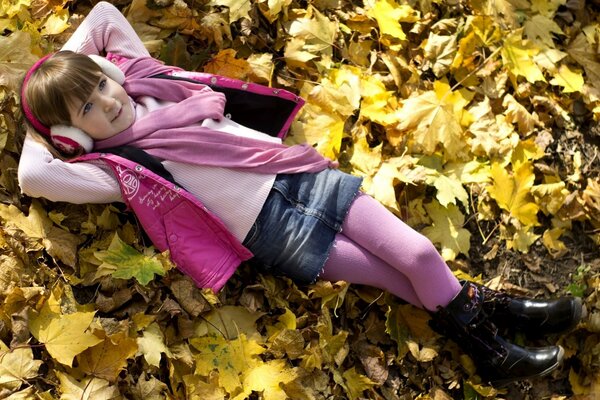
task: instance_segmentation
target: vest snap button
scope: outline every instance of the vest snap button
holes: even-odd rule
[[[135,168],[135,170],[139,172],[143,170],[143,167],[139,165],[136,165]]]
[[[243,85],[241,86],[243,90],[247,90],[249,86],[248,84],[244,83],[245,84],[241,84]]]
[[[169,242],[174,243],[178,240],[178,236],[175,234],[170,234],[169,237]]]
[[[217,79],[216,77],[212,77],[210,80],[211,83],[215,84],[217,83]]]
[[[228,119],[231,119],[232,116],[231,113],[227,113],[226,115],[225,113],[225,117]]]

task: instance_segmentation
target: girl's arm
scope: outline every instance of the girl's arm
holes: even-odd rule
[[[78,163],[68,163],[56,158],[51,154],[46,145],[38,141],[28,134],[25,139],[18,169],[18,181],[23,193],[32,197],[43,197],[52,201],[61,201],[78,204],[91,203],[108,203],[116,201],[123,202],[120,187],[110,168],[104,164]]]
[[[111,4],[103,1],[94,6],[88,15],[61,49],[63,50],[69,50],[85,54],[100,54],[104,52],[109,52],[129,58],[133,58],[149,56],[149,53],[136,33],[131,25],[118,9]]]

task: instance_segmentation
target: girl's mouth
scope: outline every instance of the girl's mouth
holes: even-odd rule
[[[111,122],[115,121],[120,116],[122,112],[123,106],[120,106],[117,113],[116,114],[114,118],[113,118]]]

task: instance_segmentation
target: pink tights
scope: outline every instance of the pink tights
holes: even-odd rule
[[[337,234],[328,260],[320,277],[332,281],[342,280],[352,283],[369,285],[383,289],[416,306],[433,311],[439,306],[446,306],[461,289],[460,283],[450,270],[430,240],[408,226],[371,197],[365,194],[359,194],[351,206],[342,227],[342,233]]]

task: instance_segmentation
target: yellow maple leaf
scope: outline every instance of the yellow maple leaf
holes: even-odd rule
[[[69,17],[69,13],[67,9],[62,9],[51,14],[43,26],[41,33],[44,35],[55,35],[59,34],[68,29],[70,25],[68,22]]]
[[[99,344],[86,350],[77,356],[78,364],[78,369],[90,375],[113,382],[117,380],[119,373],[126,368],[128,359],[133,357],[138,349],[136,339],[127,337],[124,333],[119,333],[106,338]]]
[[[565,182],[561,181],[556,182],[551,182],[533,186],[531,192],[536,199],[536,203],[540,205],[541,210],[547,215],[555,215],[566,201],[567,197],[570,193],[566,186]]]
[[[32,42],[32,36],[25,32],[20,30],[6,36],[0,36],[0,86],[4,86],[16,91],[20,85],[23,75],[36,60],[38,58],[31,52]]]
[[[518,26],[519,18],[517,10],[529,9],[529,2],[525,0],[471,0],[469,3],[470,7],[474,10],[474,14],[491,16],[494,21],[500,21],[506,23],[511,28]]]
[[[253,312],[244,307],[225,305],[226,306],[217,307],[208,313],[203,314],[202,320],[197,323],[195,327],[195,336],[216,335],[221,335],[228,339],[236,339],[238,335],[243,334],[247,337],[252,338],[260,337],[256,328],[256,320],[260,318],[263,314],[259,312]]]
[[[288,40],[284,52],[284,56],[286,63],[289,67],[296,68],[307,68],[306,64],[310,61],[316,59],[318,55],[305,50],[304,46],[305,44],[305,40],[297,37],[293,37]]]
[[[360,105],[361,97],[361,92],[360,88],[362,71],[358,68],[349,66],[341,66],[343,67],[331,69],[326,75],[321,78],[320,84],[315,86],[307,93],[300,93],[308,102],[318,105],[329,113],[336,113],[344,117],[348,117],[354,114]]]
[[[386,321],[385,319],[386,332],[397,344],[398,358],[402,358],[410,351],[408,343],[416,341],[422,344],[430,341],[436,335],[427,323],[430,319],[429,315],[425,311],[406,304],[400,304],[392,303],[386,312]]]
[[[487,15],[469,15],[466,19],[464,30],[465,34],[459,41],[458,50],[452,64],[452,68],[458,68],[460,67],[475,68],[480,65],[476,61],[481,55],[480,47],[490,47],[494,46],[503,39],[503,32],[493,18]]]
[[[354,136],[353,145],[351,151],[350,163],[353,168],[353,173],[359,176],[371,176],[375,173],[382,162],[382,153],[381,155],[382,145],[371,147],[366,138],[367,133],[366,129],[363,125],[362,128],[359,128],[362,132]]]
[[[251,70],[250,66],[246,60],[236,58],[236,51],[230,48],[222,50],[208,62],[207,62],[203,68],[204,72],[230,77],[236,79],[245,80],[248,74]]]
[[[584,84],[584,79],[582,75],[581,71],[573,70],[568,66],[563,64],[553,76],[549,83],[555,85],[563,87],[562,91],[565,93],[581,92]]]
[[[399,117],[396,113],[395,99],[393,91],[388,91],[382,81],[375,76],[364,74],[361,78],[360,91],[361,89],[361,99],[360,118],[369,120],[385,126],[395,124],[399,121]]]
[[[502,106],[506,108],[504,114],[508,123],[516,123],[520,133],[524,135],[528,135],[538,126],[542,126],[542,124],[539,120],[537,114],[532,114],[510,94],[508,94],[503,98]]]
[[[476,59],[476,50],[480,43],[478,37],[472,32],[468,32],[465,36],[460,39],[458,43],[458,48],[455,57],[452,62],[451,66],[453,69],[457,69],[461,67],[474,68],[476,67],[475,61]]]
[[[38,201],[33,201],[31,205],[27,216],[22,213],[16,206],[0,204],[0,219],[3,220],[7,227],[20,229],[30,238],[32,247],[35,248],[45,247],[50,255],[70,266],[75,266],[76,261],[77,247],[80,239],[77,236],[55,226],[47,215]]]
[[[486,99],[468,110],[474,116],[474,122],[470,125],[468,129],[471,135],[468,141],[471,147],[471,152],[477,156],[486,156],[489,158],[502,158],[510,153],[519,140],[519,136],[515,131],[511,123],[502,115],[495,115],[492,111],[488,97]]]
[[[468,210],[468,194],[463,185],[460,179],[454,176],[449,176],[434,170],[430,170],[427,178],[426,183],[436,188],[436,198],[443,207],[446,207],[450,204],[457,204],[456,200],[459,200]]]
[[[397,212],[399,211],[394,185],[398,178],[398,168],[392,162],[384,162],[370,180],[370,184],[369,187],[364,187],[366,192],[371,195],[385,206]]]
[[[148,364],[159,368],[162,353],[166,354],[167,356],[171,356],[171,352],[166,345],[164,335],[160,327],[157,323],[151,323],[143,332],[143,336],[137,338],[137,343],[139,350],[143,355]]]
[[[215,335],[211,334],[203,337],[197,337],[190,339],[190,344],[200,352],[194,357],[196,361],[196,368],[195,373],[200,375],[207,376],[214,370],[218,371],[220,384],[229,394],[237,394],[242,388],[242,378],[246,372],[256,367],[263,362],[257,357],[266,350],[259,343],[254,340],[248,340],[243,333],[236,340],[228,340],[220,335]]]
[[[347,394],[349,399],[357,399],[363,397],[363,392],[373,387],[376,383],[367,377],[357,372],[355,367],[353,367],[343,372],[342,376],[343,378],[344,388]]]
[[[273,60],[273,55],[269,53],[253,53],[248,57],[247,62],[250,68],[249,75],[252,81],[259,83],[264,83],[271,87],[273,71],[275,67]]]
[[[542,242],[549,252],[553,257],[559,257],[565,254],[568,250],[564,242],[559,240],[562,235],[566,230],[562,228],[552,228],[545,231],[542,236]]]
[[[538,12],[542,15],[549,17],[553,17],[559,6],[567,4],[567,0],[531,0],[531,8],[533,11]]]
[[[292,0],[272,0],[264,1],[265,0],[258,2],[259,8],[262,14],[268,19],[271,24],[276,21],[282,11],[286,11],[290,4],[291,4]]]
[[[584,203],[584,207],[589,214],[593,216],[595,215],[598,220],[600,220],[600,183],[596,180],[588,178],[586,187],[581,196]]]
[[[280,385],[288,383],[295,379],[298,375],[295,369],[288,367],[286,360],[276,359],[258,365],[250,369],[244,370],[243,385],[243,392],[232,398],[232,400],[242,400],[247,398],[254,391],[262,393],[262,398],[266,400],[285,400],[289,398]]]
[[[12,390],[16,390],[25,382],[29,379],[33,379],[38,375],[38,371],[43,362],[40,360],[34,360],[31,348],[17,348],[11,350],[0,340],[0,387]]]
[[[517,230],[512,237],[506,241],[508,249],[514,249],[523,253],[527,253],[532,244],[541,236],[534,233],[531,226],[523,227]]]
[[[562,29],[549,17],[538,14],[525,21],[524,26],[524,33],[526,37],[535,42],[539,42],[549,47],[555,47],[552,34],[564,35]]]
[[[563,59],[568,55],[567,53],[554,48],[542,47],[539,52],[534,58],[535,63],[542,68],[551,73],[555,73],[560,62]]]
[[[399,122],[397,128],[401,131],[409,131],[413,137],[414,145],[426,154],[433,154],[440,146],[444,148],[448,159],[454,159],[459,157],[464,153],[466,145],[462,137],[463,131],[461,124],[465,111],[465,107],[469,101],[459,91],[451,92],[449,85],[437,80],[434,84],[434,91],[427,91],[418,96],[404,100],[402,107],[398,113]]]
[[[11,1],[2,1],[0,9],[0,16],[4,17],[5,16],[12,19],[20,13],[21,13],[23,9],[29,8],[31,5],[31,0],[13,0]]]
[[[470,246],[470,232],[463,228],[464,222],[464,216],[458,207],[453,204],[449,204],[447,208],[442,206],[436,201],[424,205],[433,224],[423,229],[422,233],[428,237],[432,242],[440,244],[441,248],[441,254],[445,260],[454,260],[459,253],[468,254]]]
[[[326,364],[334,364],[340,367],[348,353],[347,348],[348,345],[347,340],[349,332],[342,330],[333,335],[333,325],[328,308],[322,308],[322,313],[317,324],[317,329],[319,336],[318,346],[320,349],[320,355]]]
[[[116,386],[111,386],[109,382],[105,380],[93,377],[88,377],[84,378],[80,381],[69,375],[57,370],[55,372],[60,382],[61,400],[96,400],[100,399],[105,400],[117,399],[121,398],[119,390]]]
[[[218,48],[222,48],[225,40],[233,40],[229,21],[223,13],[219,12],[206,13],[202,18],[200,26],[201,37],[205,38],[210,43],[214,43]]]
[[[317,151],[327,158],[334,159],[338,157],[344,132],[344,125],[345,121],[342,117],[335,113],[322,112],[320,106],[308,104],[302,111],[298,118],[292,125],[291,131],[286,141],[287,144],[303,143],[307,143],[315,147]]]
[[[430,32],[429,36],[423,45],[424,56],[430,61],[432,70],[437,77],[441,77],[449,70],[457,51],[456,36],[452,35],[440,35]]]
[[[405,40],[406,36],[399,22],[417,22],[420,18],[420,13],[408,5],[406,4],[399,5],[394,0],[376,0],[376,1],[373,7],[366,12],[370,17],[375,18],[377,22],[382,35],[388,35],[401,40]]]
[[[431,362],[436,356],[437,358],[438,352],[434,348],[427,346],[421,346],[413,340],[409,340],[407,343],[409,350],[411,354],[417,361],[422,362]]]
[[[508,36],[504,41],[501,52],[503,63],[513,76],[524,76],[529,82],[534,83],[537,81],[546,81],[541,71],[534,61],[534,57],[540,51],[527,40],[522,39],[521,35],[522,31],[518,30]]]
[[[473,16],[469,16],[467,22],[469,27],[485,47],[490,47],[503,39],[503,33],[500,27],[492,18],[486,15],[475,15]]]
[[[31,334],[40,342],[44,344],[49,354],[57,361],[65,365],[71,366],[75,356],[79,354],[88,348],[100,343],[102,339],[92,334],[88,329],[94,317],[95,312],[76,312],[69,314],[63,314],[57,313],[55,307],[51,306],[50,301],[46,301],[39,313],[31,312],[29,317]]]
[[[566,50],[569,55],[583,67],[586,73],[588,83],[597,88],[600,88],[600,62],[597,61],[597,53],[595,49],[595,45],[593,43],[593,38],[589,41],[585,31],[575,37],[570,43]]]
[[[251,20],[252,19],[249,15],[252,5],[251,1],[227,0],[211,0],[208,5],[219,6],[224,6],[229,9],[230,21],[232,23],[244,18]]]
[[[513,170],[518,170],[524,164],[530,165],[532,161],[537,160],[541,158],[545,155],[544,151],[536,141],[536,136],[530,136],[529,138],[524,140],[520,140],[514,148],[510,158],[510,162],[513,166]]]
[[[295,40],[300,40],[300,44],[296,41],[297,51],[305,52],[316,56],[331,55],[334,42],[339,30],[339,25],[337,21],[332,21],[314,7],[309,5],[306,12],[305,16],[295,19],[289,24],[288,31],[289,35]],[[286,57],[288,57],[287,47],[286,49]]]
[[[187,400],[222,400],[226,398],[226,394],[223,389],[214,384],[205,382],[205,378],[192,374],[183,376],[183,381],[185,385]]]
[[[511,174],[505,167],[498,163],[493,163],[491,167],[491,175],[493,183],[487,187],[487,191],[500,207],[508,212],[526,226],[533,226],[538,225],[537,214],[539,207],[533,200],[531,192],[535,178],[533,171],[533,167],[530,162],[525,162]]]

